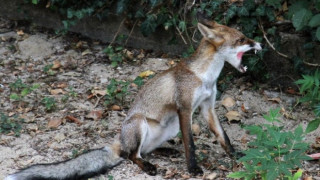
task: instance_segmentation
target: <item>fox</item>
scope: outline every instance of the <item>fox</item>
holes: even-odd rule
[[[194,176],[203,174],[203,170],[197,164],[195,152],[196,148],[194,143],[191,125],[192,125],[192,115],[195,110],[199,108],[202,115],[208,126],[210,131],[215,134],[218,141],[227,154],[231,157],[235,157],[236,153],[225,130],[221,125],[216,112],[215,108],[217,89],[217,81],[226,61],[241,73],[247,72],[247,67],[242,65],[242,58],[244,53],[251,50],[259,51],[263,48],[260,43],[248,38],[242,33],[236,29],[220,24],[201,15],[197,15],[198,22],[197,27],[203,37],[197,49],[189,58],[183,59],[175,66],[158,74],[147,82],[138,93],[129,110],[126,117],[122,123],[120,135],[119,139],[112,145],[90,151],[75,158],[67,161],[50,164],[39,164],[28,167],[6,177],[6,180],[30,180],[43,179],[58,180],[83,179],[104,173],[121,163],[126,158],[130,160],[143,170],[147,174],[153,176],[157,174],[157,170],[156,166],[141,157],[153,151],[167,141],[175,137],[181,131],[184,150],[188,172]]]

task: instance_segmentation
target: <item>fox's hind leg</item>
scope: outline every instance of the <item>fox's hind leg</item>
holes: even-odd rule
[[[148,174],[151,175],[156,175],[157,171],[156,166],[141,158],[141,149],[144,142],[145,142],[148,131],[148,125],[144,116],[142,115],[137,114],[124,121],[123,126],[122,124],[121,139],[122,150],[129,154],[128,158],[136,164],[144,171]]]

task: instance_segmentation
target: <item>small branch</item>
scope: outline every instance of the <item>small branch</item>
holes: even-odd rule
[[[303,63],[309,66],[316,67],[320,67],[320,64],[308,63],[310,62],[303,61]]]
[[[188,44],[182,34],[182,33],[178,27],[176,27],[176,28],[179,33],[179,34],[186,45]]]
[[[127,40],[126,38],[125,45],[126,45],[135,27],[138,21],[139,20],[136,20],[129,34]]]
[[[267,43],[270,47],[272,49],[279,55],[285,58],[290,59],[290,57],[276,50],[274,46],[273,46],[269,40],[266,35],[267,33],[265,32],[263,27],[261,21],[259,21],[259,29],[262,31],[264,39],[265,39]]]
[[[124,18],[121,22],[119,26],[117,31],[114,36],[113,39],[109,45],[110,46],[113,44],[120,31],[121,28],[126,18]]]

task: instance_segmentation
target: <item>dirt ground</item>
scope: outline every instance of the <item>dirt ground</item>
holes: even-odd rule
[[[112,143],[119,133],[122,120],[126,114],[131,102],[138,90],[137,86],[131,83],[129,87],[129,92],[124,101],[111,108],[104,105],[104,93],[112,78],[129,82],[133,81],[140,73],[149,70],[158,73],[173,66],[177,60],[166,58],[154,58],[165,56],[140,50],[130,50],[133,57],[117,68],[112,68],[106,54],[102,51],[107,45],[71,34],[65,36],[57,35],[49,30],[44,30],[29,24],[18,23],[0,18],[0,112],[12,118],[16,115],[24,119],[20,136],[16,137],[12,133],[0,135],[0,180],[21,168],[38,163],[50,163],[65,160],[87,149],[99,148]],[[223,76],[220,83],[224,90],[216,105],[216,109],[223,126],[236,149],[245,149],[247,141],[251,138],[240,125],[256,124],[265,123],[262,115],[267,113],[272,108],[282,108],[282,114],[281,119],[286,129],[291,130],[301,123],[305,129],[308,122],[315,118],[309,106],[297,104],[299,96],[283,93],[276,88],[272,88],[267,85],[253,84],[246,75],[228,81]],[[183,145],[178,137],[174,139],[174,144],[163,144],[181,151],[181,155],[174,157],[166,157],[152,153],[144,157],[158,166],[158,175],[153,177],[145,174],[138,167],[127,160],[104,175],[99,176],[91,179],[208,179],[226,179],[226,175],[232,172],[233,161],[227,156],[208,129],[201,116],[196,112],[194,116],[194,136],[198,155],[205,157],[201,164],[205,174],[200,177],[191,177],[187,172],[183,149]],[[19,100],[9,99],[14,91],[10,89],[10,85],[19,79],[26,85],[40,84],[40,86]],[[319,160],[304,162],[304,177],[312,177],[319,180]],[[48,112],[41,100],[46,97],[54,97],[57,106]],[[224,115],[229,111],[238,112],[239,121],[230,123]],[[320,136],[320,129],[306,136],[306,142],[315,143],[315,138]],[[234,99],[233,107],[227,108],[223,106],[221,101],[227,98]],[[320,152],[310,147],[310,153]]]

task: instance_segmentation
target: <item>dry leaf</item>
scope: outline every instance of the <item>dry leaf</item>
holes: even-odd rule
[[[113,105],[112,107],[111,105],[111,110],[115,111],[119,111],[123,109],[121,107],[117,105]]]
[[[209,180],[212,180],[216,178],[217,177],[217,173],[212,173],[208,175],[203,179]]]
[[[98,95],[105,96],[107,92],[105,91],[107,90],[92,90],[92,94],[94,95]]]
[[[234,121],[240,121],[241,119],[241,114],[240,116],[239,112],[235,111],[230,111],[224,115],[227,117],[227,118],[229,122]]]
[[[83,124],[82,123],[80,120],[70,115],[66,116],[66,119],[79,125]]]
[[[241,110],[246,113],[248,112],[248,107],[246,107],[244,103],[241,105]]]
[[[276,98],[268,98],[268,101],[272,101],[278,103],[282,102],[280,101],[282,100],[278,97],[274,97]]]
[[[199,125],[197,124],[192,124],[192,130],[193,134],[196,134],[194,135],[199,136],[201,131],[201,129]]]
[[[50,92],[52,95],[65,94],[66,92],[64,90],[60,89],[51,89]]]
[[[138,75],[142,78],[147,77],[156,73],[152,72],[154,71],[148,70],[143,72],[142,72]]]
[[[86,50],[82,52],[82,56],[88,55],[89,54],[93,54],[91,50],[87,49]]]
[[[91,111],[86,117],[87,118],[95,120],[97,120],[101,119],[103,112],[102,110],[93,110],[95,111]]]
[[[187,174],[183,174],[180,176],[184,179],[190,179],[191,177],[191,176]]]
[[[235,105],[235,101],[230,97],[227,97],[222,100],[222,105],[226,107],[227,109],[233,107]]]
[[[62,119],[54,118],[55,119],[50,119],[50,121],[49,121],[47,126],[49,127],[47,128],[55,128],[59,127],[62,123]]]
[[[126,49],[124,51],[126,55],[126,58],[130,60],[132,60],[134,57],[134,53]]]
[[[56,60],[54,61],[53,62],[53,67],[52,65],[51,69],[55,70],[60,68],[62,66],[60,62],[61,61]]]
[[[23,30],[18,30],[17,33],[19,36],[25,35],[24,34]]]

